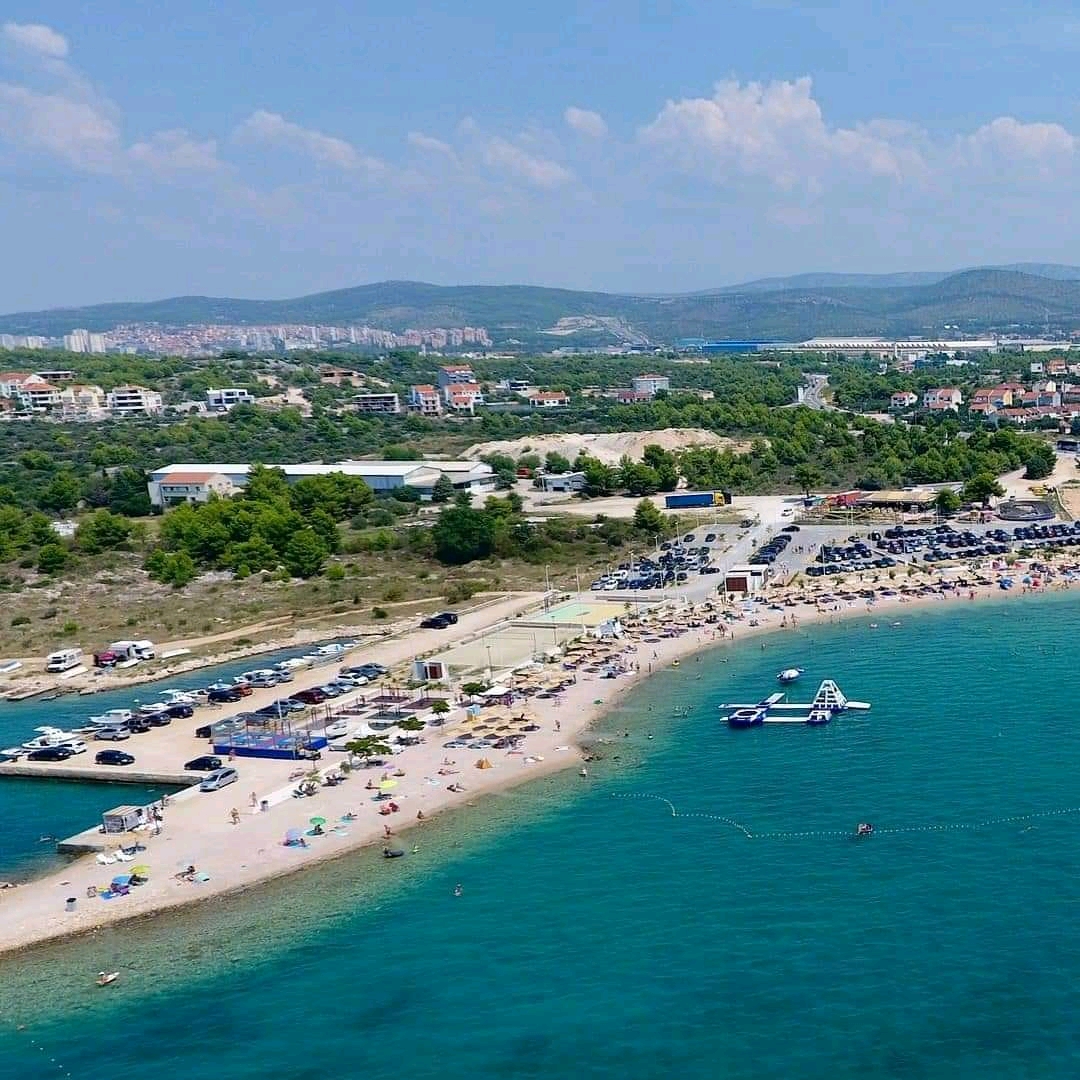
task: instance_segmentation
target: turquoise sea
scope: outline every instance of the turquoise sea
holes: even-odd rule
[[[657,676],[628,697],[597,734],[606,739],[586,781],[573,772],[487,800],[421,830],[419,855],[389,863],[367,853],[185,913],[116,929],[0,962],[0,1055],[8,1074],[119,1080],[183,1072],[186,1078],[467,1077],[875,1080],[879,1078],[1073,1078],[1080,1073],[1080,728],[1076,707],[1079,597],[1057,596],[976,604],[951,600],[922,612],[828,626],[720,648]],[[781,725],[735,733],[719,723],[718,702],[757,699],[774,690],[774,672],[793,664],[807,668],[799,692],[830,676],[852,697],[873,701],[871,713],[845,715],[823,730]],[[121,969],[122,979],[106,991],[92,985],[99,968]],[[850,835],[861,820],[877,826],[869,841]],[[38,794],[46,818],[62,792]]]

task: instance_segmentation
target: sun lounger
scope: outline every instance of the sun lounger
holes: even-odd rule
[[[111,865],[117,860],[103,853],[97,853],[95,857],[97,863],[101,865]]]
[[[134,861],[136,855],[132,854],[128,854],[122,851],[117,851],[114,856],[115,860],[123,862]]]

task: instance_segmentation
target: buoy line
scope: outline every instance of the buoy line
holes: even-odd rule
[[[755,832],[747,825],[727,816],[701,811],[681,811],[667,797],[648,793],[611,793],[612,798],[652,800],[665,804],[674,818],[704,819],[717,821],[739,831],[748,839],[766,839],[777,840],[819,838],[838,838],[851,837],[854,830],[822,830]],[[936,823],[889,826],[874,825],[873,836],[956,831],[969,831],[1004,824],[1015,824],[1080,813],[1080,807],[1067,807],[985,819],[971,822]]]

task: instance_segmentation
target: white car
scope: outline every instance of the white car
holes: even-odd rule
[[[200,791],[206,792],[215,791],[238,780],[238,773],[234,768],[224,767],[215,770],[207,775],[200,783]]]

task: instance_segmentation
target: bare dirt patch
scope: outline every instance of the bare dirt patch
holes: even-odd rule
[[[551,452],[562,454],[572,461],[582,451],[608,464],[616,464],[625,455],[636,461],[641,458],[645,447],[651,444],[660,445],[664,450],[674,451],[700,446],[731,450],[736,453],[744,453],[750,449],[749,441],[727,438],[703,429],[682,428],[650,431],[605,433],[572,433],[529,436],[513,440],[500,440],[474,444],[463,453],[466,458],[479,458],[493,453],[504,454],[516,458],[528,453],[535,453],[542,457]]]

